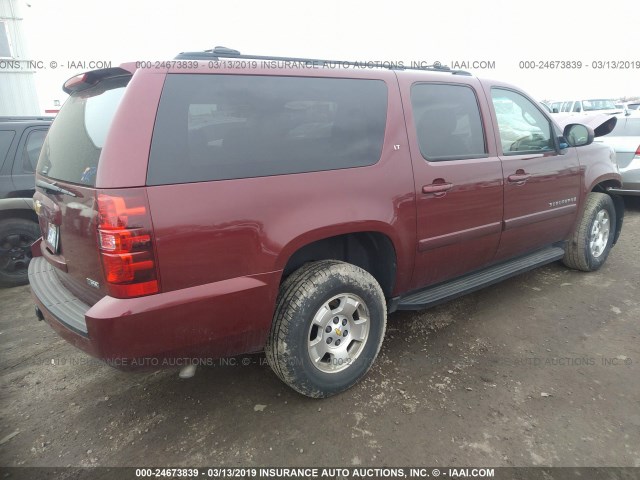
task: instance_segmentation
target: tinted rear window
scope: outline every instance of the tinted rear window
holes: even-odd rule
[[[112,119],[124,93],[125,87],[131,77],[119,77],[105,80],[93,87],[71,95],[58,114],[48,133],[39,158],[37,170],[40,174],[55,179],[78,184],[94,186],[98,162]]]
[[[421,152],[424,158],[431,161],[476,158],[486,156],[484,133],[478,105],[474,91],[469,87],[462,85],[452,85],[419,83],[412,86],[411,91],[411,100],[415,122],[416,132]]]
[[[387,87],[383,81],[373,80],[263,76],[178,74],[168,76],[164,86],[153,135],[147,182],[153,185],[267,176],[366,166],[376,163],[380,157],[386,123]]]

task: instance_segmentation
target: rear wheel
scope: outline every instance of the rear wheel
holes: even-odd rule
[[[17,218],[19,219],[6,219],[0,221],[0,286],[5,287],[9,287],[21,285],[28,283],[28,265],[31,259],[31,244],[37,240],[40,236],[40,232],[38,224],[32,221]]]
[[[378,353],[386,328],[386,307],[384,295],[378,283],[368,272],[351,264],[331,260],[311,263],[302,267],[288,278],[281,287],[271,332],[266,348],[267,361],[281,380],[303,395],[319,398],[326,397],[348,389],[367,373]]]
[[[584,271],[594,271],[600,268],[605,262],[612,247],[616,224],[616,214],[613,201],[609,195],[601,193],[593,192],[588,195],[583,216],[576,228],[567,248],[563,262],[568,267]]]

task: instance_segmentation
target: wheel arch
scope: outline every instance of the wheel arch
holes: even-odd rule
[[[616,188],[620,188],[623,184],[615,178],[609,178],[593,185],[590,192],[604,193],[610,196],[614,204],[616,215],[616,223],[613,241],[613,245],[616,244],[620,236],[623,223],[625,210],[624,201],[621,196],[609,192],[609,189]]]
[[[19,204],[23,203],[23,199],[12,199],[15,200],[21,200],[18,203],[18,208],[14,205],[9,206],[8,204],[0,205],[0,220],[11,219],[17,218],[22,219],[33,221],[34,223],[38,223],[38,218],[35,212],[30,208],[24,208]]]
[[[396,243],[388,232],[381,229],[366,229],[353,231],[353,228],[338,228],[332,228],[308,233],[291,241],[282,251],[278,259],[278,269],[282,269],[281,283],[292,273],[306,263],[314,261],[327,260],[338,260],[353,264],[362,268],[371,274],[379,283],[386,297],[390,298],[397,284],[398,260]]]

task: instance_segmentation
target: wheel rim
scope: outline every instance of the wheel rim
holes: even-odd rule
[[[25,274],[32,256],[31,251],[31,245],[35,239],[26,234],[10,234],[0,239],[0,270],[9,275],[14,276],[21,276]]]
[[[591,254],[594,258],[600,257],[607,247],[610,231],[610,218],[608,212],[602,208],[596,215],[592,224],[589,242]]]
[[[308,334],[308,353],[312,364],[321,371],[327,373],[336,373],[348,368],[358,357],[362,352],[369,336],[370,318],[368,308],[362,299],[356,295],[350,293],[335,296],[324,303],[314,316]]]

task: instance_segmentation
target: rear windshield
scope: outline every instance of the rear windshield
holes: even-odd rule
[[[623,119],[619,118],[617,123],[612,132],[607,135],[611,137],[616,136],[635,136],[640,137],[640,118],[629,118]]]
[[[265,76],[180,74],[168,76],[164,86],[153,135],[147,183],[153,185],[256,177],[358,167],[375,164],[380,158],[386,123],[387,99],[387,85],[381,80]]]
[[[37,172],[50,178],[83,185],[94,186],[99,158],[113,117],[124,93],[125,88],[131,77],[127,76],[104,80],[95,86],[71,95],[58,114],[48,133],[39,158]]]

